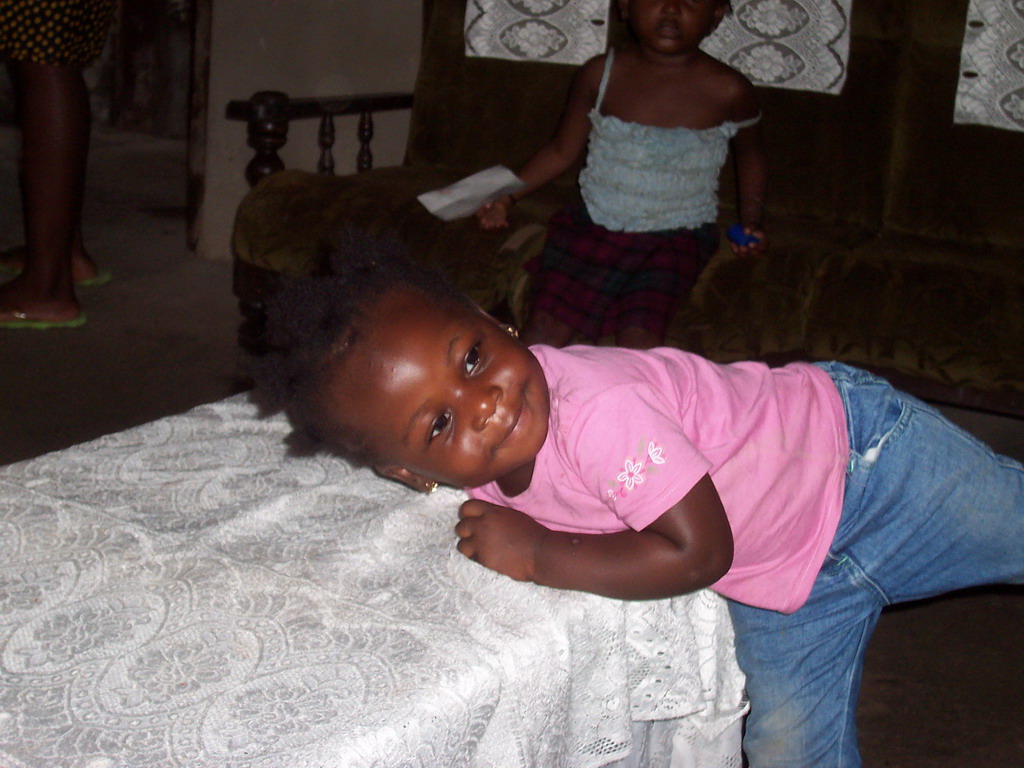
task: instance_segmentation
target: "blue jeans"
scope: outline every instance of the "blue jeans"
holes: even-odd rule
[[[747,675],[751,705],[744,746],[751,768],[785,767],[854,768],[861,765],[856,736],[855,715],[866,645],[883,607],[985,583],[1024,583],[1024,466],[997,454],[923,403],[892,388],[885,380],[835,362],[821,365],[833,379],[844,401],[851,452],[843,508],[838,530],[806,604],[790,616],[729,601],[740,665]]]

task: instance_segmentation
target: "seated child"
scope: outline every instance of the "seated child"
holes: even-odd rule
[[[883,606],[979,584],[1024,581],[1024,466],[995,453],[924,404],[867,373],[839,363],[795,363],[775,369],[753,361],[721,366],[681,350],[528,346],[430,271],[404,260],[395,245],[354,239],[348,242],[335,274],[298,283],[281,294],[269,313],[271,352],[256,365],[257,382],[299,430],[352,460],[424,492],[442,483],[469,490],[455,529],[460,553],[515,579],[625,599],[662,598],[708,587],[727,597],[752,707],[743,745],[751,766],[859,766],[854,718],[865,648]]]
[[[736,158],[739,187],[739,217],[746,234],[757,238],[753,244],[732,245],[737,252],[762,253],[768,245],[761,223],[766,173],[760,130],[758,101],[752,84],[743,75],[703,52],[698,46],[717,26],[730,6],[727,0],[619,0],[618,6],[633,35],[634,45],[590,59],[576,73],[556,135],[518,171],[526,187],[480,208],[476,216],[485,230],[507,226],[508,208],[520,197],[558,177],[587,151],[587,163],[579,178],[583,201],[557,212],[550,220],[543,253],[525,266],[535,274],[529,315],[523,330],[524,342],[564,346],[577,333],[592,340],[614,333],[618,345],[642,348],[663,344],[669,323],[719,244],[717,183],[731,140]]]

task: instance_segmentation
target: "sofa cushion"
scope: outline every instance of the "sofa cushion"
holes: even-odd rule
[[[925,377],[948,385],[1024,391],[1024,273],[1019,252],[995,249],[979,252],[922,238],[890,235],[870,242],[849,252],[832,254],[822,270],[808,308],[806,350],[813,358],[837,357],[853,364],[880,366]]]
[[[538,237],[543,238],[543,224],[569,191],[556,185],[541,191],[513,209],[509,229],[483,232],[472,217],[446,223],[429,213],[416,198],[422,192],[444,186],[467,174],[466,170],[428,166],[411,166],[378,169],[354,176],[334,177],[293,170],[282,171],[265,178],[244,198],[238,209],[233,237],[235,258],[246,264],[294,277],[320,272],[337,234],[344,228],[360,229],[371,234],[394,233],[408,246],[412,258],[440,269],[460,288],[487,309],[512,302],[512,293],[517,290],[521,305],[525,275],[521,263],[539,249]]]
[[[700,276],[689,301],[670,327],[669,338],[671,343],[700,352],[720,362],[766,357],[802,349],[807,335],[807,310],[820,274],[832,252],[851,249],[871,236],[868,230],[854,226],[838,227],[815,219],[795,217],[775,222],[770,229],[771,249],[763,257],[740,257],[733,255],[725,239]],[[721,217],[720,226],[726,226],[730,215],[726,210]]]
[[[1019,251],[1012,249],[974,249],[910,235],[870,236],[851,229],[827,238],[808,229],[802,237],[774,239],[772,252],[760,259],[734,257],[725,250],[716,255],[699,279],[690,304],[674,322],[669,341],[723,362],[750,358],[838,360],[865,367],[908,374],[951,387],[972,387],[984,390],[1024,393],[1024,272]]]

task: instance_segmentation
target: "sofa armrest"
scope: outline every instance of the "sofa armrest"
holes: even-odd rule
[[[292,119],[320,118],[318,143],[320,151],[317,169],[320,174],[333,175],[335,165],[332,152],[334,141],[334,116],[360,114],[357,132],[360,147],[357,156],[357,171],[363,171],[372,168],[371,141],[373,137],[373,113],[411,108],[413,101],[412,93],[399,92],[301,98],[291,98],[285,93],[274,91],[259,91],[246,100],[233,100],[228,103],[226,113],[227,119],[247,121],[248,143],[255,153],[245,169],[246,179],[252,187],[262,178],[285,167],[277,152],[286,143],[289,124]]]

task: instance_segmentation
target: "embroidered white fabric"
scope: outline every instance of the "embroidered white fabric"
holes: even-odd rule
[[[556,63],[580,64],[607,49],[608,0],[468,0],[465,15],[465,35],[466,55],[516,60],[538,60]]]
[[[243,395],[0,470],[0,763],[11,768],[54,766],[77,768],[280,766],[477,766],[485,768],[627,765],[738,768],[743,679],[733,657],[732,634],[723,600],[708,592],[671,600],[629,603],[513,582],[460,556],[451,531],[463,493],[448,489],[426,497],[329,457],[287,458],[282,442],[289,428],[281,418],[261,419]]]
[[[701,46],[705,51],[743,73],[756,85],[839,94],[845,82],[849,49],[851,0],[733,0],[733,13],[725,18],[718,28]]]
[[[1024,132],[1024,0],[970,0],[966,18],[954,117],[954,122],[960,124],[978,124]]]
[[[733,12],[702,45],[707,52],[747,75],[755,84],[838,94],[845,81],[849,47],[850,0],[733,0]],[[526,59],[578,64],[606,50],[608,3],[601,0],[468,0],[465,19],[466,55],[519,60]]]

